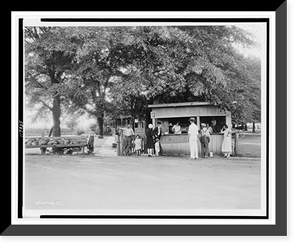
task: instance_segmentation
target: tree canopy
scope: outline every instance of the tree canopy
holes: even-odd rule
[[[208,101],[223,109],[231,111],[236,122],[255,121],[260,121],[260,61],[255,58],[246,58],[235,49],[234,43],[239,43],[245,46],[255,46],[250,34],[235,26],[221,26],[175,26],[77,27],[29,27],[25,29],[26,69],[26,94],[29,104],[41,103],[41,111],[50,110],[53,115],[54,125],[61,113],[62,109],[71,112],[79,108],[96,117],[101,131],[104,116],[130,115],[134,118],[144,117],[146,111],[145,107],[150,103],[164,103],[188,101]]]

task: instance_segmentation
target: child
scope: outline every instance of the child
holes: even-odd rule
[[[158,156],[159,156],[160,150],[160,142],[158,138],[156,138],[155,143],[154,147],[155,145],[155,155]]]
[[[141,154],[141,142],[142,142],[140,137],[141,136],[137,135],[135,141],[134,140],[135,148],[135,149],[137,156],[140,156]]]
[[[95,135],[96,135],[94,130],[91,129],[90,132],[89,137],[88,135],[87,142],[88,154],[93,154],[94,148],[94,139]]]
[[[209,154],[209,150],[210,134],[208,129],[205,123],[202,123],[201,125],[200,136],[201,152],[203,158],[208,158]]]

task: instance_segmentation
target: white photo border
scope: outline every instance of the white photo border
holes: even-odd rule
[[[60,225],[85,225],[89,224],[124,225],[131,225],[135,224],[140,225],[176,225],[250,225],[276,225],[276,166],[276,160],[275,156],[276,152],[276,100],[276,68],[276,12],[268,12],[193,12],[183,13],[161,12],[155,13],[151,12],[135,13],[127,12],[121,13],[107,12],[103,13],[95,12],[91,12],[85,13],[79,12],[46,12],[40,13],[22,12],[12,13],[12,75],[11,73],[12,81],[12,115],[11,119],[12,129],[12,164],[11,173],[12,179],[11,204],[11,225],[39,225],[43,224]],[[20,200],[18,196],[18,192],[19,188],[18,183],[19,178],[18,171],[18,162],[19,134],[13,131],[19,130],[19,120],[18,116],[20,103],[19,104],[18,73],[18,50],[19,46],[18,41],[18,27],[20,19],[27,20],[34,20],[42,18],[99,18],[99,14],[104,18],[150,18],[154,16],[157,18],[191,18],[218,18],[265,18],[269,20],[269,85],[269,104],[269,138],[269,188],[269,206],[267,219],[217,219],[219,218],[201,220],[197,219],[180,219],[180,221],[176,219],[126,219],[125,223],[123,219],[112,219],[109,221],[99,222],[99,219],[34,219],[26,220],[19,217],[18,203]],[[26,25],[30,25],[29,21]],[[24,163],[24,155],[23,158],[23,165]]]

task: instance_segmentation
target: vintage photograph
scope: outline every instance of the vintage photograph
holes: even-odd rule
[[[97,215],[175,216],[222,216],[265,217],[268,211],[267,121],[267,35],[267,23],[255,19],[245,22],[179,22],[93,23],[83,22],[54,24],[23,24],[23,51],[24,65],[23,106],[24,129],[23,204],[24,218],[45,215],[90,214]]]

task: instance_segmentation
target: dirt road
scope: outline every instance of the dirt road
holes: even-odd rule
[[[156,157],[136,156],[122,157],[97,155],[99,156],[77,155],[54,155],[26,154],[25,159],[25,209],[87,209],[110,210],[173,209],[171,210],[191,209],[255,209],[260,208],[261,175],[259,159],[225,159],[217,156],[209,159],[190,160],[187,156],[183,157]]]

